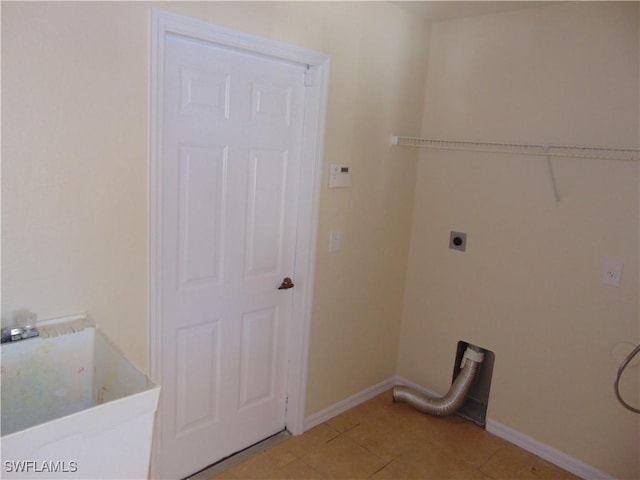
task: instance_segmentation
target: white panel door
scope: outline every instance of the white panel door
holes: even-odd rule
[[[161,319],[162,324],[161,397],[160,409],[161,437],[158,465],[160,474],[166,478],[184,477],[222,458],[282,430],[285,426],[287,359],[287,335],[291,320],[292,290],[278,290],[284,277],[293,277],[304,102],[304,67],[169,35],[166,40],[163,96],[164,112],[162,164]]]

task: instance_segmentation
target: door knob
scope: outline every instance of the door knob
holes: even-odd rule
[[[293,283],[291,278],[287,277],[285,277],[282,282],[280,286],[278,288],[279,290],[283,290],[290,289],[294,287],[294,283]]]

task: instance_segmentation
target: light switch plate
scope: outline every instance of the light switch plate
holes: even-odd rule
[[[330,253],[336,252],[340,250],[341,236],[341,231],[339,230],[330,230],[329,252],[332,252]]]

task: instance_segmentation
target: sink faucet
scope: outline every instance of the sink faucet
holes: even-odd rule
[[[5,327],[1,329],[1,343],[13,342],[25,339],[35,337],[40,335],[36,327],[31,328],[19,327]]]
[[[40,336],[36,326],[37,319],[37,315],[27,310],[22,310],[16,313],[16,321],[17,325],[10,327],[5,327],[1,329],[1,343],[13,342],[33,337]]]

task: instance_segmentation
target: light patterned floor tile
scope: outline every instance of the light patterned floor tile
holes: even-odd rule
[[[320,425],[319,425],[299,436],[294,437],[284,442],[281,448],[289,452],[297,458],[298,458],[309,452],[320,448],[333,439],[334,439],[340,435],[340,433],[325,423]]]
[[[386,462],[345,436],[340,436],[318,449],[308,453],[301,458],[302,461],[310,466],[326,478],[337,479],[365,479],[369,477],[384,466]]]
[[[389,479],[398,480],[422,479],[427,480],[528,480],[578,480],[575,476],[487,432],[480,427],[457,416],[436,417],[423,414],[402,403],[393,403],[390,390],[312,429],[301,436],[291,437],[216,476],[214,480],[266,479],[334,479],[351,480],[371,478],[377,480]]]
[[[580,480],[576,476],[530,453],[508,443],[505,447],[500,450],[479,469],[496,480],[511,480],[515,478],[522,480],[533,479],[566,480]]]
[[[376,473],[372,478],[377,480],[386,479],[433,479],[443,480],[447,479],[464,480],[489,480],[489,477],[480,471],[473,465],[444,448],[434,444],[423,443],[414,445],[413,448],[397,457],[384,468]]]
[[[274,478],[279,467],[277,463],[274,459],[267,451],[259,454],[232,468],[227,471],[233,478],[240,479],[269,479]]]
[[[299,459],[286,465],[277,471],[274,479],[293,480],[321,480],[325,478],[317,471]]]

